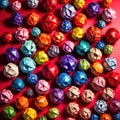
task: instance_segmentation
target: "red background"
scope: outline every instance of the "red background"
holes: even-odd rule
[[[34,86],[31,86],[26,83],[26,85],[25,89],[18,93],[19,92],[14,92],[11,88],[11,83],[12,79],[6,79],[3,75],[2,70],[3,72],[3,68],[7,63],[7,62],[4,55],[6,49],[10,47],[14,47],[19,49],[21,45],[21,43],[14,40],[13,41],[13,42],[9,44],[2,44],[4,43],[0,42],[0,90],[2,90],[5,88],[10,89],[14,94],[14,99],[8,104],[4,104],[0,103],[0,120],[5,120],[5,119],[2,114],[2,111],[4,107],[8,105],[12,105],[15,106],[14,103],[17,97],[22,96],[20,95],[25,95],[25,92],[28,87],[33,87],[34,89]],[[13,26],[10,22],[10,18],[12,13],[13,13],[9,8],[5,9],[0,9],[0,36],[5,32],[13,32],[15,31],[17,27]],[[48,100],[49,100],[49,106],[42,111],[38,110],[37,109],[38,115],[38,116],[43,115],[47,115],[47,113],[50,107],[58,107],[60,111],[60,116],[55,120],[65,120],[66,116],[67,118],[68,116],[65,110],[66,106],[70,101],[66,96],[64,102],[59,105],[55,105],[50,102],[49,97],[50,90],[49,93],[47,95]],[[113,0],[113,2],[112,6],[117,12],[117,19],[115,20],[110,24],[105,27],[102,31],[103,36],[108,28],[113,27],[118,29],[119,31],[120,29],[120,10],[119,6],[120,4],[120,0]],[[24,17],[26,17],[26,15],[32,11],[34,11],[40,14],[40,16],[41,16],[47,13],[43,8],[42,1],[40,0],[40,2],[39,6],[35,9],[31,9],[27,7],[25,0],[19,0],[22,1],[22,8],[19,12],[23,14]],[[120,54],[119,49],[120,41],[117,41],[115,45],[114,43],[114,51],[111,56],[116,58],[118,63],[117,69],[114,71],[119,72],[120,70]],[[85,107],[92,108],[94,104],[97,99],[102,99],[100,95],[101,94],[101,90],[99,93],[95,93],[96,97],[95,97],[94,101],[87,105],[82,102],[81,99],[76,100],[76,102],[80,104],[80,108]],[[95,18],[89,18],[88,16],[88,21],[86,26],[84,28],[85,32],[88,27],[89,27],[96,24],[99,17],[98,16]],[[22,114],[24,111],[25,110],[20,111],[15,108],[17,112],[16,116],[11,120],[23,120],[22,115]],[[93,78],[93,76],[89,76],[90,72],[88,71],[89,80],[87,84],[80,87],[80,92],[81,92],[86,88],[90,88],[89,84],[90,82]],[[53,11],[51,11],[59,17],[59,20],[62,20],[59,13],[59,8],[64,4],[60,4],[59,2],[59,4],[55,10]],[[40,79],[42,78],[41,71],[43,66],[37,66],[37,69],[33,72],[38,74]],[[120,99],[120,86],[118,86],[118,87],[114,89],[116,93],[114,97]],[[101,7],[101,11],[103,10],[102,5],[102,0],[85,0],[87,6],[89,2],[96,1],[100,3]],[[34,98],[39,95],[35,94],[35,96],[34,97],[29,99],[30,103],[30,107],[32,107],[36,109],[34,105]],[[51,85],[51,89],[55,87],[57,87],[55,83],[55,78],[54,80],[50,80],[49,82]],[[56,65],[59,58],[58,56],[58,58],[51,59],[49,60],[55,63]],[[19,77],[22,77],[26,82],[26,75],[22,74],[20,74]],[[86,13],[85,8],[80,10],[77,12],[81,12]],[[66,39],[70,39],[73,40],[68,36],[72,33],[68,33],[66,36]],[[24,23],[23,26],[28,28],[30,30],[32,29],[29,27]],[[108,74],[106,72],[102,75],[106,78]],[[81,119],[79,118],[75,116],[76,120]],[[22,53],[21,55],[21,59],[23,57]],[[10,0],[10,2],[14,1],[15,0]],[[111,111],[107,111],[108,114]],[[32,39],[34,40],[31,36],[30,39]],[[63,90],[66,91],[67,88]],[[91,111],[94,113],[94,110]],[[40,25],[37,26],[41,27]],[[80,58],[81,57],[77,58],[80,59]],[[52,32],[51,35],[53,34]],[[17,64],[20,62],[16,63]],[[0,40],[1,42],[1,38]]]

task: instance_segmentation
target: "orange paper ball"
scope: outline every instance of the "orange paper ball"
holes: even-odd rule
[[[22,109],[26,108],[30,105],[29,104],[28,98],[24,97],[25,96],[21,96],[18,98],[17,99],[15,102],[16,107],[21,110]]]
[[[103,0],[103,6],[106,7],[110,7],[112,4],[112,0]]]
[[[110,114],[103,113],[102,115],[101,113],[100,120],[112,120],[111,116],[110,115]]]
[[[94,62],[90,69],[91,69],[91,73],[95,76],[98,76],[102,74],[103,72],[103,68],[102,64],[97,61],[98,62]]]
[[[56,44],[58,44],[62,42],[63,40],[64,42],[65,37],[63,33],[58,31],[57,32],[56,31],[52,37],[53,42]]]
[[[78,13],[74,18],[74,23],[76,26],[81,27],[85,26],[87,22],[87,18],[86,15],[82,14],[83,13]]]
[[[41,96],[39,95],[35,100],[35,105],[38,109],[42,110],[46,107],[48,106],[48,101],[46,97],[45,96]]]
[[[35,41],[37,46],[40,48],[44,48],[45,46],[49,46],[51,43],[51,39],[50,35],[49,35],[45,33],[41,33],[36,39]]]
[[[27,16],[26,21],[29,26],[34,26],[39,22],[40,18],[39,14],[35,13],[36,12],[32,12]]]

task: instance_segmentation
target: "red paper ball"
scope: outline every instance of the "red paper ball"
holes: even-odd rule
[[[109,28],[106,33],[105,35],[106,39],[107,42],[110,43],[114,43],[120,38],[120,34],[118,30],[115,28]]]
[[[68,3],[72,1],[70,0],[61,0],[61,3],[67,4]]]
[[[44,31],[49,32],[50,32],[58,27],[58,19],[55,15],[51,14],[46,14],[48,15],[43,16],[41,22],[42,27]]]
[[[58,75],[59,74],[59,70],[57,66],[53,64],[50,63],[44,66],[42,71],[43,73],[44,78],[48,79],[52,79]]]
[[[100,28],[93,26],[91,28],[90,26],[87,30],[86,37],[87,35],[88,40],[92,43],[94,43],[100,40],[102,35],[102,32]]]
[[[51,11],[55,9],[58,3],[58,1],[56,0],[45,0],[44,4],[43,4],[45,9],[48,11]]]
[[[120,74],[116,72],[113,72],[109,74],[108,79],[107,79],[109,84],[111,85],[109,86],[116,87],[119,83],[120,85]]]
[[[12,33],[9,32],[5,32],[2,37],[3,42],[7,43],[12,42],[13,38],[13,37]]]

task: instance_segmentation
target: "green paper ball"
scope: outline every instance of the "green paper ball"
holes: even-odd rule
[[[3,115],[6,117],[4,118],[11,119],[16,115],[16,113],[15,109],[11,106],[6,106],[8,107],[5,107],[3,111]]]

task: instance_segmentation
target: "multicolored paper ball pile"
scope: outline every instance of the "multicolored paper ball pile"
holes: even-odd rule
[[[47,0],[43,1],[35,0],[26,0],[25,4],[23,4],[23,0],[20,1],[16,0],[12,2],[7,0],[0,0],[0,10],[11,8],[11,13],[10,23],[15,28],[14,32],[9,31],[5,31],[1,37],[3,47],[7,45],[10,46],[5,51],[4,55],[6,59],[2,75],[11,82],[10,89],[5,88],[0,91],[0,102],[4,104],[3,114],[5,118],[10,119],[16,117],[19,111],[23,111],[22,114],[24,120],[32,120],[36,119],[41,120],[53,119],[60,120],[77,120],[81,119],[88,120],[113,120],[111,119],[120,120],[120,99],[116,99],[114,90],[120,83],[120,74],[114,71],[118,65],[117,59],[110,56],[114,52],[114,45],[120,37],[120,32],[112,25],[103,35],[102,31],[106,26],[116,19],[117,15],[116,10],[110,6],[115,3],[110,0],[102,0],[102,5],[98,2],[92,2],[86,3],[85,0],[59,0]],[[87,31],[84,28],[91,17],[98,21],[92,25],[88,25]],[[29,13],[25,15],[21,12],[23,8],[29,9]],[[64,111],[61,105],[65,106],[66,115],[63,115]],[[17,47],[13,46],[16,41]],[[95,97],[97,93],[100,97]],[[88,106],[94,102],[91,107]],[[17,97],[14,96],[17,92]],[[85,13],[81,12],[85,10]],[[112,113],[110,115],[108,111]]]

